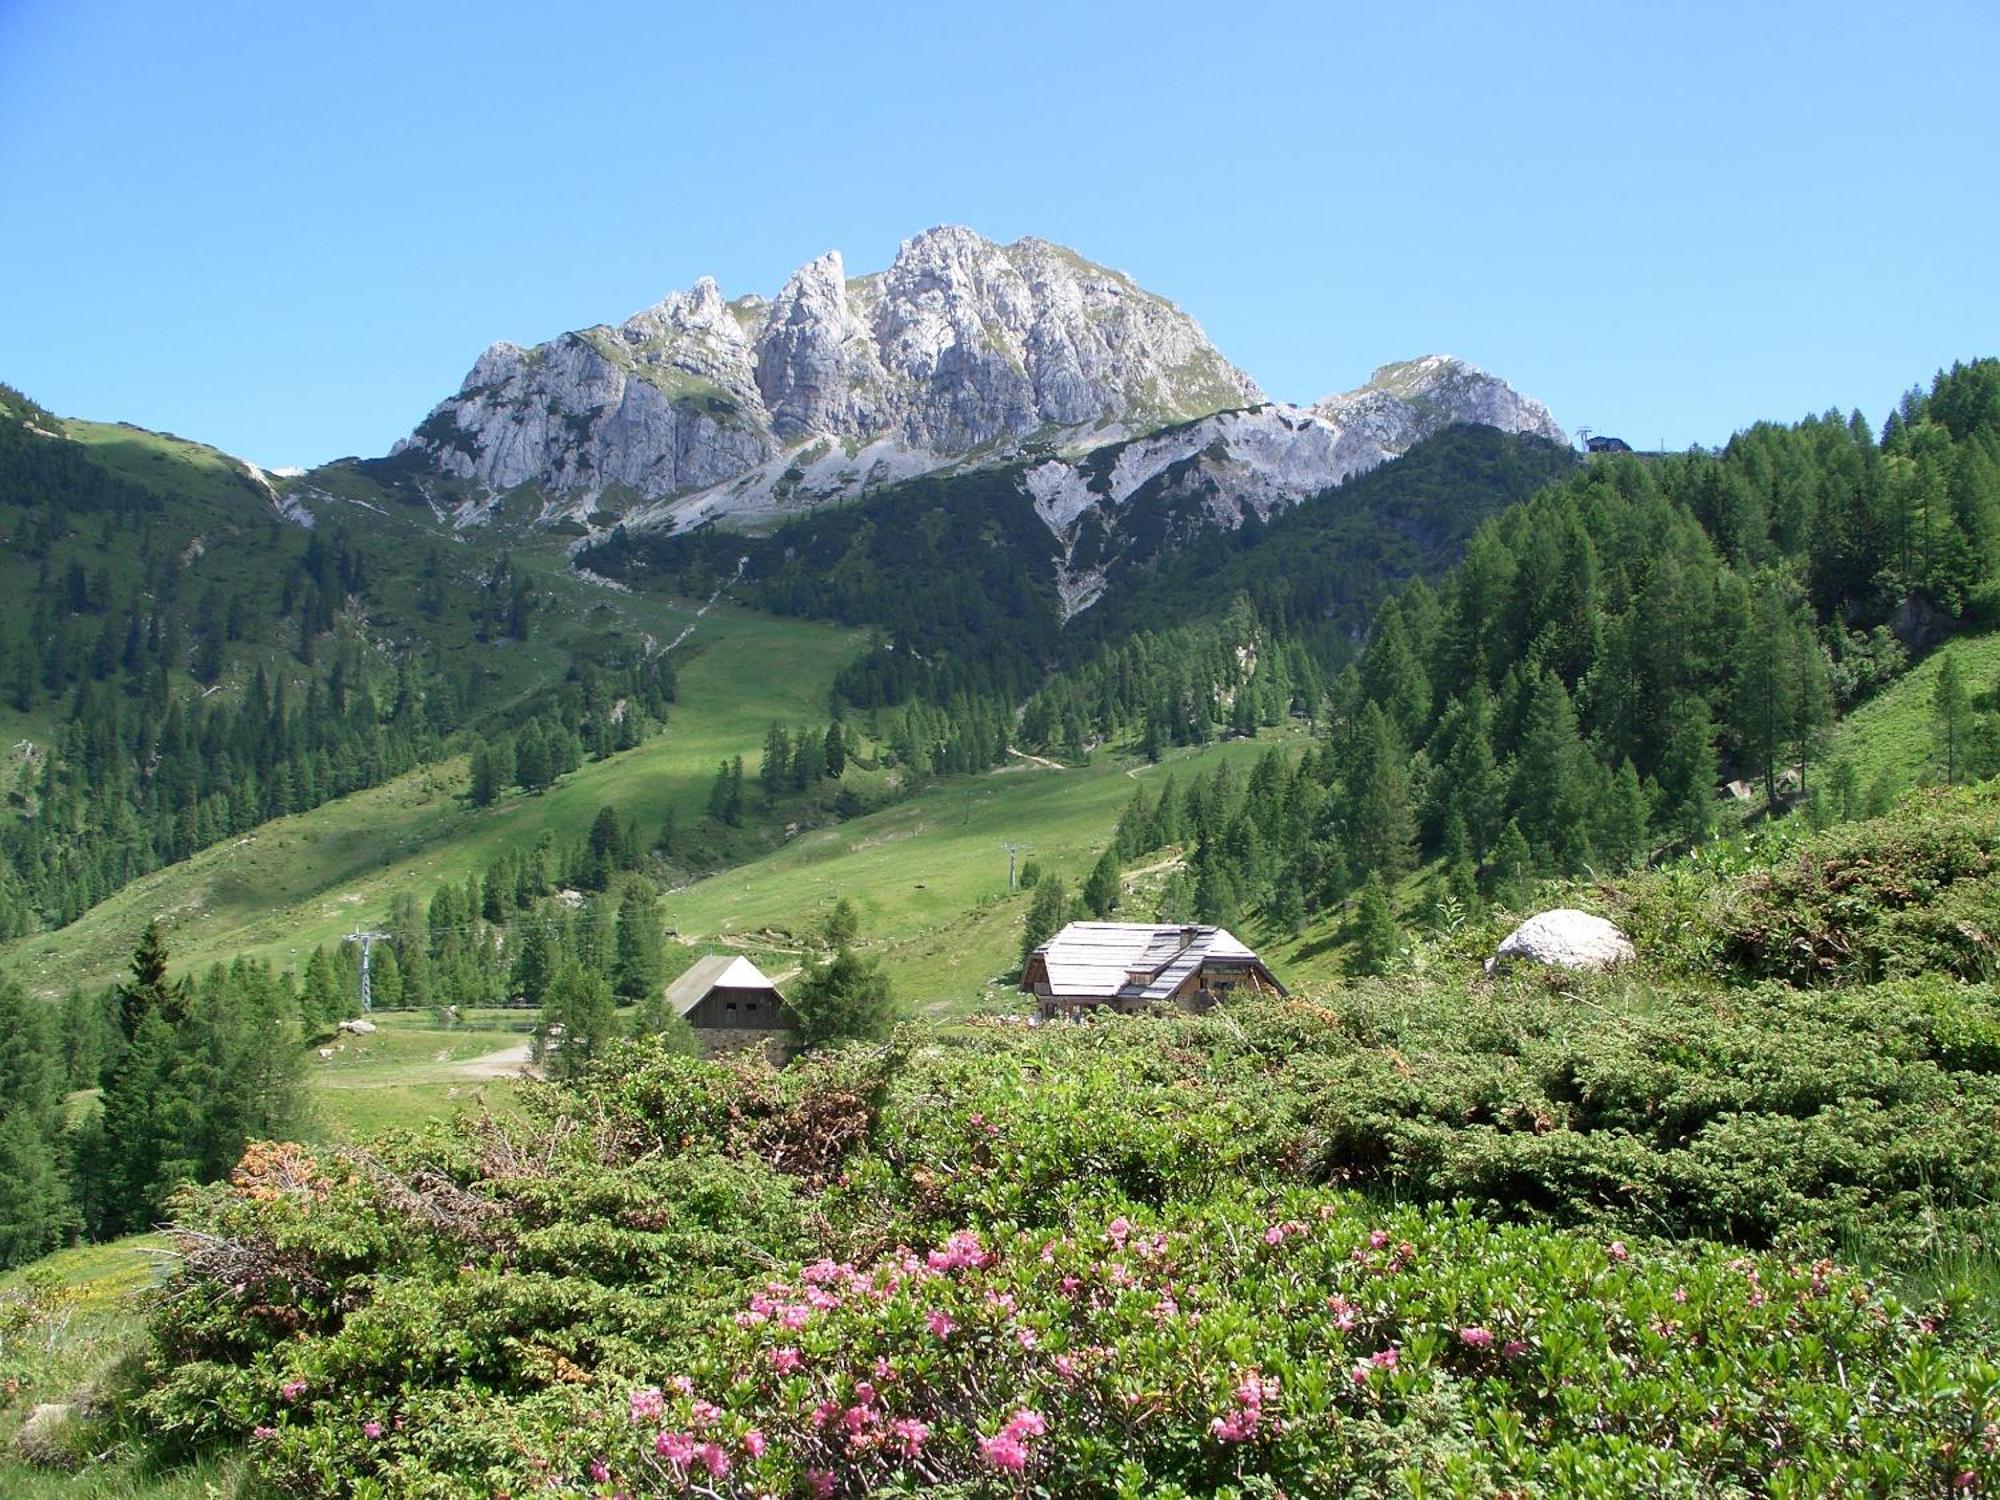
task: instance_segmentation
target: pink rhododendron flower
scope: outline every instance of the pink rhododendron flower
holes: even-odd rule
[[[1132,1225],[1125,1217],[1121,1216],[1112,1221],[1107,1230],[1107,1238],[1116,1246],[1122,1246],[1132,1231]]]
[[[753,1429],[745,1433],[741,1441],[746,1452],[753,1458],[761,1458],[767,1447],[767,1440],[761,1430]]]
[[[1369,1249],[1380,1250],[1388,1244],[1389,1238],[1387,1231],[1380,1229],[1372,1230],[1369,1236]]]
[[[829,1400],[820,1404],[815,1410],[810,1419],[815,1429],[823,1428],[829,1420],[839,1413],[841,1409],[839,1403]]]
[[[1025,1407],[1017,1409],[1006,1425],[1004,1430],[1018,1437],[1041,1436],[1046,1432],[1046,1422],[1039,1413]]]
[[[895,1438],[902,1456],[912,1458],[917,1456],[923,1444],[930,1436],[930,1428],[922,1421],[912,1418],[902,1418],[891,1424],[891,1431]]]
[[[1471,1348],[1483,1350],[1491,1347],[1494,1341],[1494,1335],[1483,1326],[1472,1325],[1459,1328],[1458,1335],[1463,1344]]]
[[[1613,1241],[1607,1247],[1607,1255],[1615,1262],[1624,1262],[1629,1259],[1629,1252],[1623,1241]]]
[[[1018,1344],[1024,1350],[1032,1350],[1037,1346],[1038,1340],[1034,1331],[1026,1326],[1016,1329],[1015,1336]]]
[[[690,1420],[697,1429],[708,1426],[721,1415],[719,1408],[704,1400],[697,1400],[692,1404]]]
[[[662,1431],[655,1438],[655,1452],[676,1466],[686,1467],[693,1459],[695,1452],[695,1443],[691,1434],[667,1431]]]
[[[803,1363],[803,1358],[798,1348],[787,1346],[774,1349],[770,1357],[773,1368],[780,1376],[789,1374],[800,1368]]]
[[[587,1467],[588,1476],[592,1481],[600,1484],[609,1481],[610,1471],[608,1465],[601,1459],[593,1459]]]
[[[384,1427],[379,1421],[371,1420],[364,1423],[362,1429],[364,1435],[370,1439],[378,1439],[383,1435]]]
[[[1526,1353],[1528,1345],[1524,1342],[1517,1339],[1504,1344],[1502,1351],[1503,1355],[1510,1359],[1517,1358]]]
[[[811,1469],[806,1471],[805,1478],[810,1491],[817,1500],[828,1500],[835,1494],[837,1486],[834,1475],[826,1469]]]
[[[732,1461],[727,1451],[715,1442],[704,1442],[695,1447],[694,1456],[711,1475],[718,1477],[727,1473]]]
[[[1210,1423],[1210,1433],[1221,1441],[1231,1443],[1248,1442],[1256,1433],[1258,1422],[1256,1412],[1239,1410],[1225,1417],[1214,1417]]]
[[[258,1426],[253,1429],[252,1437],[261,1441],[267,1441],[275,1439],[277,1435],[277,1429],[267,1426]]]
[[[636,1423],[656,1418],[664,1411],[664,1395],[656,1386],[636,1390],[630,1395],[629,1410],[630,1420]]]
[[[301,1379],[294,1379],[284,1383],[280,1388],[281,1398],[288,1403],[295,1401],[308,1389],[308,1383]]]
[[[861,1381],[855,1385],[855,1395],[857,1402],[863,1405],[872,1405],[877,1398],[877,1392],[873,1384],[867,1381]]]
[[[991,1465],[1004,1471],[1020,1472],[1027,1467],[1028,1453],[1024,1443],[1004,1431],[991,1437],[983,1437],[978,1441],[982,1456]]]
[[[885,1384],[893,1383],[896,1377],[893,1364],[885,1357],[878,1357],[874,1362],[872,1369],[875,1379]]]
[[[1054,1366],[1059,1374],[1067,1381],[1072,1381],[1076,1378],[1077,1372],[1075,1362],[1068,1355],[1056,1355],[1053,1361]]]
[[[1369,1363],[1378,1368],[1394,1370],[1397,1366],[1399,1359],[1399,1351],[1394,1347],[1388,1347],[1369,1356]]]
[[[692,1379],[684,1375],[678,1375],[668,1379],[667,1386],[679,1395],[687,1396],[692,1395],[694,1387]]]
[[[947,1337],[953,1332],[956,1325],[950,1317],[941,1311],[934,1310],[927,1316],[927,1325],[930,1333],[939,1338]]]

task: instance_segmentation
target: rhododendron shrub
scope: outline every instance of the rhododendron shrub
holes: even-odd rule
[[[1453,1213],[1382,1213],[1348,1194],[1230,1194],[1202,1207],[1054,1231],[957,1232],[931,1247],[893,1247],[864,1262],[820,1258],[747,1279],[732,1313],[664,1364],[627,1350],[644,1378],[549,1381],[529,1398],[366,1395],[309,1348],[272,1359],[256,1445],[269,1472],[306,1491],[342,1492],[336,1476],[369,1476],[415,1494],[475,1455],[517,1483],[569,1494],[969,1492],[1222,1493],[1258,1480],[1298,1493],[1403,1493],[1415,1478],[1463,1494],[1528,1483],[1563,1493],[1711,1493],[1736,1487],[1781,1494],[1938,1489],[1973,1460],[2000,1408],[2000,1375],[1830,1264],[1622,1247]]]
[[[1619,1133],[1637,1175],[1659,1154],[1631,1130],[1582,1126],[1673,1114],[1702,1130],[1711,1100],[1765,1088],[1811,1099],[1733,1017],[1688,1020],[1678,1056],[1711,1055],[1712,1085],[1687,1083],[1654,1014],[1595,1041],[1561,1022],[1557,995],[1515,990],[1510,1003],[1343,1000],[1236,1006],[1223,1018],[1124,1023],[850,1051],[775,1075],[628,1049],[575,1084],[530,1091],[521,1119],[472,1121],[353,1149],[253,1153],[235,1181],[181,1199],[183,1265],[159,1304],[143,1419],[159,1443],[248,1450],[258,1476],[286,1496],[1049,1494],[1494,1494],[1934,1493],[1992,1484],[2000,1407],[1983,1328],[1956,1296],[1909,1307],[1824,1256],[1805,1173],[1829,1184],[1853,1165],[1832,1154],[1773,1166],[1770,1215],[1790,1214],[1783,1253],[1649,1239],[1647,1223],[1690,1210],[1688,1198],[1634,1201],[1618,1154],[1581,1159]],[[1891,1011],[1877,1055],[1842,1064],[1936,1103],[1939,1072]],[[1501,1149],[1508,1186],[1457,1205],[1385,1202],[1341,1183],[1392,1184],[1422,1198]],[[1451,1025],[1474,1066],[1451,1078],[1414,1045]],[[1942,1110],[1935,1132],[1901,1145],[1919,1158],[1961,1118]]]

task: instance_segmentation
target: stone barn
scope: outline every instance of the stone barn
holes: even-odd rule
[[[1019,988],[1036,997],[1039,1020],[1075,1019],[1101,1007],[1126,1014],[1164,1006],[1199,1012],[1234,994],[1285,994],[1285,988],[1254,952],[1220,926],[1074,922],[1033,952],[1023,972]]]

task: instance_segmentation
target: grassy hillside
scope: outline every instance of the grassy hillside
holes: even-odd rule
[[[1886,775],[1898,790],[1942,779],[1942,765],[1933,742],[1933,693],[1945,661],[1956,660],[1969,693],[1977,698],[2000,687],[2000,632],[1957,637],[1942,645],[1878,695],[1858,707],[1835,727],[1818,761],[1821,776],[1844,759],[1854,766],[1859,783],[1865,787]]]
[[[676,653],[682,693],[664,734],[647,745],[583,767],[541,795],[512,794],[488,810],[466,804],[464,758],[418,770],[385,785],[276,822],[137,881],[68,927],[14,944],[0,959],[22,982],[45,994],[110,982],[122,972],[136,933],[156,917],[165,926],[177,967],[197,966],[247,953],[293,967],[309,949],[381,916],[399,890],[423,892],[482,870],[504,848],[529,848],[544,831],[571,839],[609,802],[655,833],[670,805],[684,821],[700,816],[718,760],[739,752],[754,760],[770,721],[823,721],[827,689],[838,666],[859,645],[853,633],[716,606],[699,619],[683,605],[575,584],[573,589],[603,630],[642,631],[670,641],[687,624],[697,627]]]
[[[1016,964],[1028,892],[1007,893],[1008,843],[1026,846],[1021,855],[1076,886],[1105,847],[1118,817],[1137,787],[1230,761],[1241,772],[1280,740],[1266,737],[1176,752],[1155,767],[1107,754],[1085,769],[1060,769],[1027,759],[984,775],[948,781],[868,817],[803,835],[775,854],[675,891],[664,902],[668,919],[688,942],[784,940],[803,933],[837,898],[845,896],[860,909],[864,947],[881,957],[900,997],[913,1012],[935,1016],[965,1015],[990,997],[1011,1008],[1011,990],[992,986]],[[1143,899],[1134,899],[1133,916],[1148,921],[1153,912]]]

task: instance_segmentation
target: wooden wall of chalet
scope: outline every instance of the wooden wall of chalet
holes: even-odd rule
[[[772,1031],[792,1029],[792,1018],[774,991],[761,989],[741,989],[717,987],[712,989],[685,1014],[688,1022],[698,1030],[718,1029]]]

